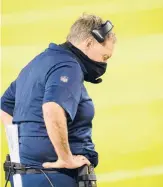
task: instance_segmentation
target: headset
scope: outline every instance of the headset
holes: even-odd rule
[[[112,31],[110,30],[112,30],[114,26],[110,21],[107,21],[103,24],[102,24],[100,28],[96,28],[91,31],[91,33],[96,40],[100,43],[103,43],[105,40],[106,35],[110,32]]]

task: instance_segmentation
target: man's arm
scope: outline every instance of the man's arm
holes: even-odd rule
[[[68,137],[67,124],[65,113],[63,109],[57,104],[53,102],[48,102],[43,105],[43,112],[45,123],[49,137],[51,141],[55,148],[55,150],[58,156],[61,160],[68,160],[72,158],[72,153],[71,153],[68,141]]]
[[[7,113],[0,109],[0,118],[3,124],[6,125],[12,124],[12,121],[13,117]]]
[[[67,123],[64,109],[56,103],[54,102],[49,102],[44,104],[43,105],[43,114],[45,123],[47,130],[47,132],[52,143],[58,156],[58,160],[56,162],[50,163],[45,163],[42,165],[46,168],[67,168],[71,169],[80,167],[85,164],[90,165],[90,163],[87,158],[81,155],[77,155],[77,156],[72,155],[69,144],[68,139]]]
[[[64,63],[60,63],[54,66],[48,73],[46,77],[45,91],[44,93],[43,104],[42,109],[43,107],[43,114],[45,123],[49,137],[51,141],[58,156],[58,160],[56,162],[48,163],[44,163],[42,167],[49,168],[67,168],[71,169],[80,167],[85,164],[90,164],[87,158],[81,155],[74,156],[71,152],[69,144],[68,139],[67,121],[65,113],[69,115],[69,119],[73,121],[76,115],[81,96],[81,86],[82,82],[81,69],[79,65],[75,62],[68,61]]]
[[[13,114],[14,109],[15,105],[15,99],[16,85],[16,81],[13,81],[4,93],[1,98],[1,102],[0,117],[1,120],[4,125],[11,124],[12,124]]]

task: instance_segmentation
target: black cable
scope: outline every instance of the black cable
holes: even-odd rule
[[[9,168],[9,172],[6,180],[5,187],[7,187],[8,182],[11,174],[11,170]]]
[[[49,177],[47,175],[43,170],[39,169],[44,175],[47,179],[51,186],[51,187],[55,187],[54,186],[51,181]],[[11,173],[11,170],[9,168],[9,172],[6,180],[5,187],[7,187],[7,183],[8,184]]]
[[[54,186],[51,181],[50,179],[45,172],[41,169],[39,169],[45,176],[49,182],[51,186],[51,187],[55,187]]]

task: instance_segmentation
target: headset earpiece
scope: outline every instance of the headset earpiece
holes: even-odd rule
[[[110,21],[106,21],[105,23],[101,25],[101,28],[97,29],[93,29],[91,32],[91,33],[96,40],[100,43],[103,43],[105,40],[106,35],[110,32],[113,28],[114,27]]]
[[[94,29],[94,30],[91,31],[91,32],[93,36],[99,43],[103,43],[105,39],[104,38],[100,33],[99,30]]]

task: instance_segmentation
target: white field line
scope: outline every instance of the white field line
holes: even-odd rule
[[[144,168],[139,170],[133,170],[119,171],[107,173],[101,174],[97,174],[97,178],[98,182],[115,182],[124,180],[133,179],[139,177],[147,177],[154,176],[163,175],[163,169],[163,165],[159,165],[161,166],[156,166]],[[162,184],[163,182],[163,176],[162,177]]]

